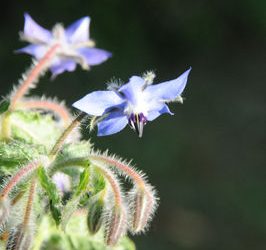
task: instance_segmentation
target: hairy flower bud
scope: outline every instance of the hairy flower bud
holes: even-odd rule
[[[26,228],[21,224],[14,228],[12,229],[9,235],[7,243],[6,250],[26,250],[30,249],[33,240],[32,238],[32,234],[27,226]]]
[[[144,188],[134,188],[132,192],[130,194],[130,208],[132,217],[131,220],[131,229],[132,233],[139,233],[145,231],[145,230],[148,226],[149,221],[151,220],[155,210],[156,210],[157,204],[157,199],[155,195],[155,192],[151,186],[147,184]]]
[[[95,201],[92,201],[89,205],[88,209],[87,223],[89,231],[92,234],[96,234],[99,230],[102,225],[103,219],[104,201],[103,199],[99,199]]]
[[[119,207],[115,207],[108,213],[106,223],[105,232],[105,236],[104,234],[106,244],[112,246],[116,244],[122,236],[126,233],[127,227],[127,221],[126,212],[123,206]]]
[[[8,219],[10,212],[10,202],[8,198],[0,198],[0,227],[2,227]]]

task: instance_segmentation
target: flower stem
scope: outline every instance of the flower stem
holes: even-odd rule
[[[15,206],[20,199],[24,196],[25,192],[25,190],[21,191],[14,197],[14,198],[11,203],[11,206]]]
[[[100,173],[101,173],[111,186],[113,195],[114,195],[114,205],[112,209],[113,210],[106,214],[106,220],[108,220],[104,223],[106,224],[105,233],[104,237],[107,245],[115,245],[120,238],[125,232],[127,228],[127,218],[126,209],[125,209],[123,200],[122,193],[118,180],[117,180],[115,175],[104,166],[96,165],[94,165]]]
[[[57,141],[56,143],[50,152],[50,154],[49,154],[51,157],[56,155],[60,150],[64,143],[67,138],[74,129],[79,126],[81,122],[84,118],[87,115],[83,112],[79,114],[72,122],[64,131]]]
[[[111,187],[113,191],[115,203],[115,206],[118,207],[122,205],[122,199],[121,190],[119,186],[119,184],[111,172],[107,170],[102,167],[100,167],[97,165],[93,167],[96,167],[99,172],[105,177],[111,186]]]
[[[12,189],[19,183],[22,178],[26,176],[31,172],[38,167],[40,163],[38,162],[32,162],[22,168],[14,175],[12,177],[7,184],[8,185],[5,185],[0,194],[1,199],[2,198],[6,198]]]
[[[145,186],[146,185],[144,180],[140,174],[135,171],[129,166],[119,161],[115,160],[115,159],[100,155],[92,155],[91,154],[90,159],[93,159],[97,161],[102,161],[108,164],[109,165],[116,167],[116,168],[124,173],[132,179],[137,184],[139,188],[144,188]]]
[[[9,110],[13,110],[18,100],[22,98],[26,93],[29,88],[34,84],[42,72],[43,73],[49,66],[49,62],[53,59],[56,54],[58,49],[61,46],[58,44],[56,44],[50,48],[43,57],[43,58],[38,61],[36,65],[28,72],[24,78],[24,80],[19,86],[15,93],[11,98],[11,100]]]
[[[32,207],[35,193],[36,185],[36,179],[34,178],[31,183],[30,189],[29,190],[29,194],[26,206],[23,222],[23,225],[24,227],[27,226],[31,215]]]

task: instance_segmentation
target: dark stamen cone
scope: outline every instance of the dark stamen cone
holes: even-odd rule
[[[88,212],[87,223],[89,231],[92,234],[96,234],[99,230],[102,225],[103,217],[104,201],[101,199],[99,199],[99,200],[91,202],[89,205],[88,210],[89,208]]]
[[[139,233],[145,231],[148,226],[150,220],[151,220],[155,210],[156,210],[157,204],[157,200],[154,191],[150,185],[146,185],[145,188],[134,188],[130,195],[131,196],[130,201],[130,208],[132,216],[131,223],[131,229],[132,233]]]
[[[127,226],[126,213],[124,207],[114,207],[114,209],[112,210],[107,218],[106,226],[105,231],[105,240],[106,244],[112,246],[116,244],[119,240],[126,232]]]
[[[6,250],[26,250],[30,249],[32,242],[32,236],[30,232],[29,233],[28,228],[23,227],[22,223],[15,228],[13,228],[10,232],[7,243]]]

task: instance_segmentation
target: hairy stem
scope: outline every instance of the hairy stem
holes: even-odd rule
[[[11,100],[9,110],[13,110],[18,100],[22,98],[27,92],[30,87],[34,84],[39,77],[41,73],[43,73],[49,66],[49,62],[53,59],[56,54],[58,49],[61,46],[58,44],[56,44],[50,48],[43,57],[43,58],[38,61],[36,65],[32,68],[26,76],[24,80],[19,86],[15,93],[11,98]]]
[[[122,204],[122,199],[121,190],[119,184],[111,172],[97,165],[98,166],[95,166],[100,173],[104,176],[109,183],[113,191],[114,196],[115,204],[116,207],[120,207]]]
[[[84,118],[87,115],[84,113],[80,113],[72,122],[65,130],[59,138],[54,146],[50,152],[49,156],[50,155],[52,157],[56,155],[60,150],[64,143],[67,138],[74,129],[79,126],[81,122]]]
[[[124,173],[128,176],[141,188],[145,187],[145,182],[141,175],[135,171],[130,167],[123,163],[112,158],[106,157],[108,156],[95,155],[91,155],[90,158],[95,160],[104,162],[111,166],[113,166],[115,167]]]
[[[40,163],[38,162],[32,162],[22,168],[14,175],[12,177],[9,181],[4,187],[1,192],[0,195],[1,198],[6,198],[10,192],[21,180],[23,178],[29,174],[31,172],[38,167]]]
[[[26,206],[23,222],[23,225],[24,227],[27,226],[31,215],[32,207],[35,193],[36,187],[36,179],[34,178],[31,183],[29,191],[29,194]]]
[[[15,206],[20,199],[24,196],[25,192],[24,190],[22,191],[21,191],[12,199],[11,206]]]

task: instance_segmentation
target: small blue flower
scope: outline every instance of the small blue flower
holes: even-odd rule
[[[98,123],[98,136],[104,136],[114,134],[122,130],[127,124],[137,132],[140,138],[142,135],[144,126],[148,121],[152,121],[164,113],[172,114],[168,107],[167,103],[175,101],[182,103],[183,100],[181,95],[186,85],[188,76],[191,69],[190,68],[177,78],[173,80],[154,85],[152,83],[155,76],[153,73],[147,73],[144,77],[132,76],[127,84],[108,91],[96,91],[89,94],[73,104],[74,107],[92,116],[97,116],[102,117]]]
[[[16,51],[19,52],[26,53],[32,55],[38,60],[42,58],[49,49],[55,44],[59,44],[60,46],[56,55],[51,63],[50,69],[53,74],[53,77],[65,71],[74,71],[78,62],[84,69],[88,69],[91,65],[97,65],[108,59],[111,55],[111,53],[101,49],[93,48],[94,42],[90,40],[89,33],[90,17],[83,17],[65,29],[61,24],[56,24],[51,31],[47,30],[40,26],[26,13],[24,16],[25,18],[24,30],[21,34],[21,39],[32,44]]]

